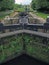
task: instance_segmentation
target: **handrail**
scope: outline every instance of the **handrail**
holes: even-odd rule
[[[49,38],[49,34],[48,33],[44,33],[35,31],[27,30],[18,30],[16,31],[4,33],[1,33],[0,36],[0,38],[5,38],[3,37],[11,36],[17,34],[25,33],[34,35],[46,38]]]
[[[23,26],[19,25],[21,24],[11,24],[9,25],[1,25],[0,27],[0,31],[2,31],[8,29],[14,29],[12,28],[16,29],[18,27],[22,27],[23,29]],[[44,28],[44,24],[25,24],[24,27],[25,29],[27,29],[27,27],[31,27],[35,28],[42,29]],[[25,27],[26,26],[26,28]]]

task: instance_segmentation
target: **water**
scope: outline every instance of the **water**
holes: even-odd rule
[[[1,65],[49,65],[45,63],[31,57],[31,56],[24,54],[11,60]]]

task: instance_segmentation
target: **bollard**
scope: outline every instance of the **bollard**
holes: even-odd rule
[[[49,23],[49,16],[47,16],[46,22]]]
[[[49,16],[47,16],[46,23],[44,23],[44,32],[47,32],[49,28]]]

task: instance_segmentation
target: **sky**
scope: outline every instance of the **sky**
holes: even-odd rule
[[[32,0],[15,0],[15,3],[19,4],[26,5],[30,4]]]

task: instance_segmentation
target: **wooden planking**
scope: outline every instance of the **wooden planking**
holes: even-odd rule
[[[6,25],[0,26],[0,31],[2,31],[8,29],[16,29],[18,27],[22,27],[24,26],[22,26],[19,24],[8,24],[10,25]],[[25,25],[26,25],[26,29],[27,29],[27,27],[36,28],[40,29],[44,29],[44,27],[45,29],[44,24],[28,24],[30,23],[26,24],[24,25],[25,28]]]
[[[37,26],[44,26],[44,24],[29,24],[27,25],[31,25],[34,26],[32,25]]]
[[[42,29],[44,28],[44,24],[28,24],[27,27],[31,27],[35,28]]]
[[[47,33],[40,32],[28,30],[24,30],[23,32],[34,35],[38,35],[37,36],[49,38],[49,34]]]
[[[17,34],[23,33],[23,30],[19,30],[17,31],[9,32],[0,34],[0,38],[1,38],[14,35]]]
[[[25,33],[35,35],[42,37],[49,38],[49,34],[47,33],[38,32],[29,30],[19,30],[15,31],[6,33],[2,33],[0,34],[0,38],[1,38],[14,35],[17,34]]]

